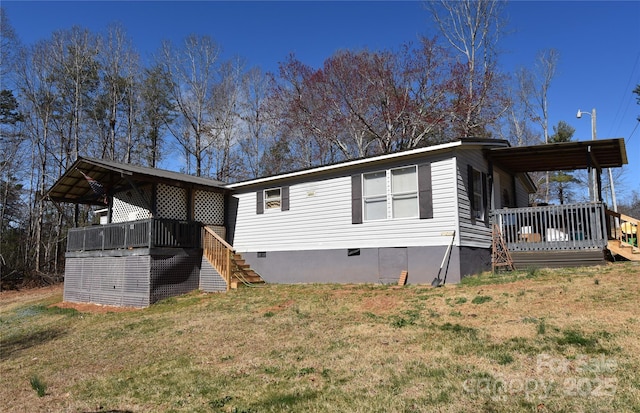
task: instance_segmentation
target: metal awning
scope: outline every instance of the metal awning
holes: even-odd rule
[[[623,138],[544,144],[531,146],[517,147],[494,148],[487,150],[488,158],[502,168],[513,173],[518,173],[542,171],[564,171],[595,168],[600,169],[605,168],[620,167],[628,162]]]
[[[98,159],[80,157],[74,163],[54,184],[45,195],[50,201],[59,202],[98,205],[104,205],[104,196],[96,191],[96,186],[104,189],[105,193],[110,195],[121,190],[145,183],[163,183],[174,186],[189,188],[200,188],[210,190],[224,190],[224,183],[213,179],[193,176],[176,172]],[[91,180],[95,181],[93,189],[90,184]]]

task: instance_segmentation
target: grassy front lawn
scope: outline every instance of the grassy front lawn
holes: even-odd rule
[[[421,286],[394,287],[377,285],[270,285],[259,288],[245,288],[225,294],[192,294],[166,300],[143,310],[99,313],[50,306],[61,301],[61,289],[33,291],[23,295],[10,292],[0,294],[0,402],[3,411],[20,412],[410,412],[452,411],[604,412],[640,411],[640,266],[620,263],[606,266],[559,270],[524,271],[496,276],[490,274],[469,278],[459,285],[440,288]]]

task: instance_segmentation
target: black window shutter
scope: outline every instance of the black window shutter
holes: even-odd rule
[[[352,203],[352,224],[360,224],[363,222],[362,205],[362,192],[361,175],[359,174],[357,175],[353,175],[351,179]]]
[[[419,206],[419,215],[420,219],[429,219],[433,218],[433,203],[432,190],[431,163],[427,164],[418,165],[418,174]]]
[[[468,195],[470,209],[471,219],[473,220],[475,219],[475,215],[474,211],[476,210],[474,195],[473,171],[473,167],[471,165],[467,165]]]
[[[264,192],[264,190],[257,191],[257,196],[256,213],[259,214],[263,214],[264,212]]]
[[[483,206],[482,204],[484,215],[484,222],[487,223],[489,222],[488,198],[488,196],[487,174],[483,173],[481,174],[482,190],[482,200]]]
[[[285,186],[281,187],[281,210],[284,211],[288,211],[290,206],[289,190],[289,186]]]

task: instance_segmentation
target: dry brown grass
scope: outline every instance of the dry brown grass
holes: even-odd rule
[[[188,294],[138,311],[93,313],[49,306],[60,302],[61,291],[28,292],[25,296],[1,294],[0,404],[8,411],[22,412],[45,411],[93,412],[114,410],[137,412],[250,412],[309,411],[329,412],[596,411],[640,411],[640,331],[636,305],[640,300],[640,267],[628,263],[598,267],[509,274],[497,278],[485,274],[460,285],[434,289],[428,286],[391,287],[370,285],[275,285],[220,294]],[[28,383],[35,375],[47,384],[47,395],[40,398]]]

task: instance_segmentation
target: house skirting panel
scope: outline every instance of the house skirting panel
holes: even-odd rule
[[[227,292],[227,284],[223,277],[219,274],[217,270],[211,265],[207,259],[203,256],[201,261],[199,289],[205,292]]]
[[[447,247],[443,246],[417,247],[383,248],[289,251],[242,252],[243,258],[269,283],[396,283],[403,269],[408,271],[408,284],[430,284],[438,275]],[[491,268],[491,255],[488,249],[461,247],[453,247],[443,266],[440,276],[448,283],[457,283],[465,276]]]
[[[152,250],[145,255],[141,255],[134,252],[115,254],[111,251],[103,254],[92,252],[67,254],[66,261],[64,289],[64,301],[81,302],[117,306],[145,307],[161,299],[186,293],[198,289],[199,285],[202,250],[164,249]]]
[[[143,307],[150,305],[150,284],[149,280],[151,256],[135,256],[113,257],[106,256],[104,257],[67,257],[65,270],[64,293],[64,301],[94,303],[103,305]]]
[[[159,300],[170,297],[183,294],[198,289],[199,285],[200,269],[202,254],[201,250],[195,251],[186,251],[189,253],[177,255],[152,255],[151,268],[150,295],[150,302],[153,303]]]

